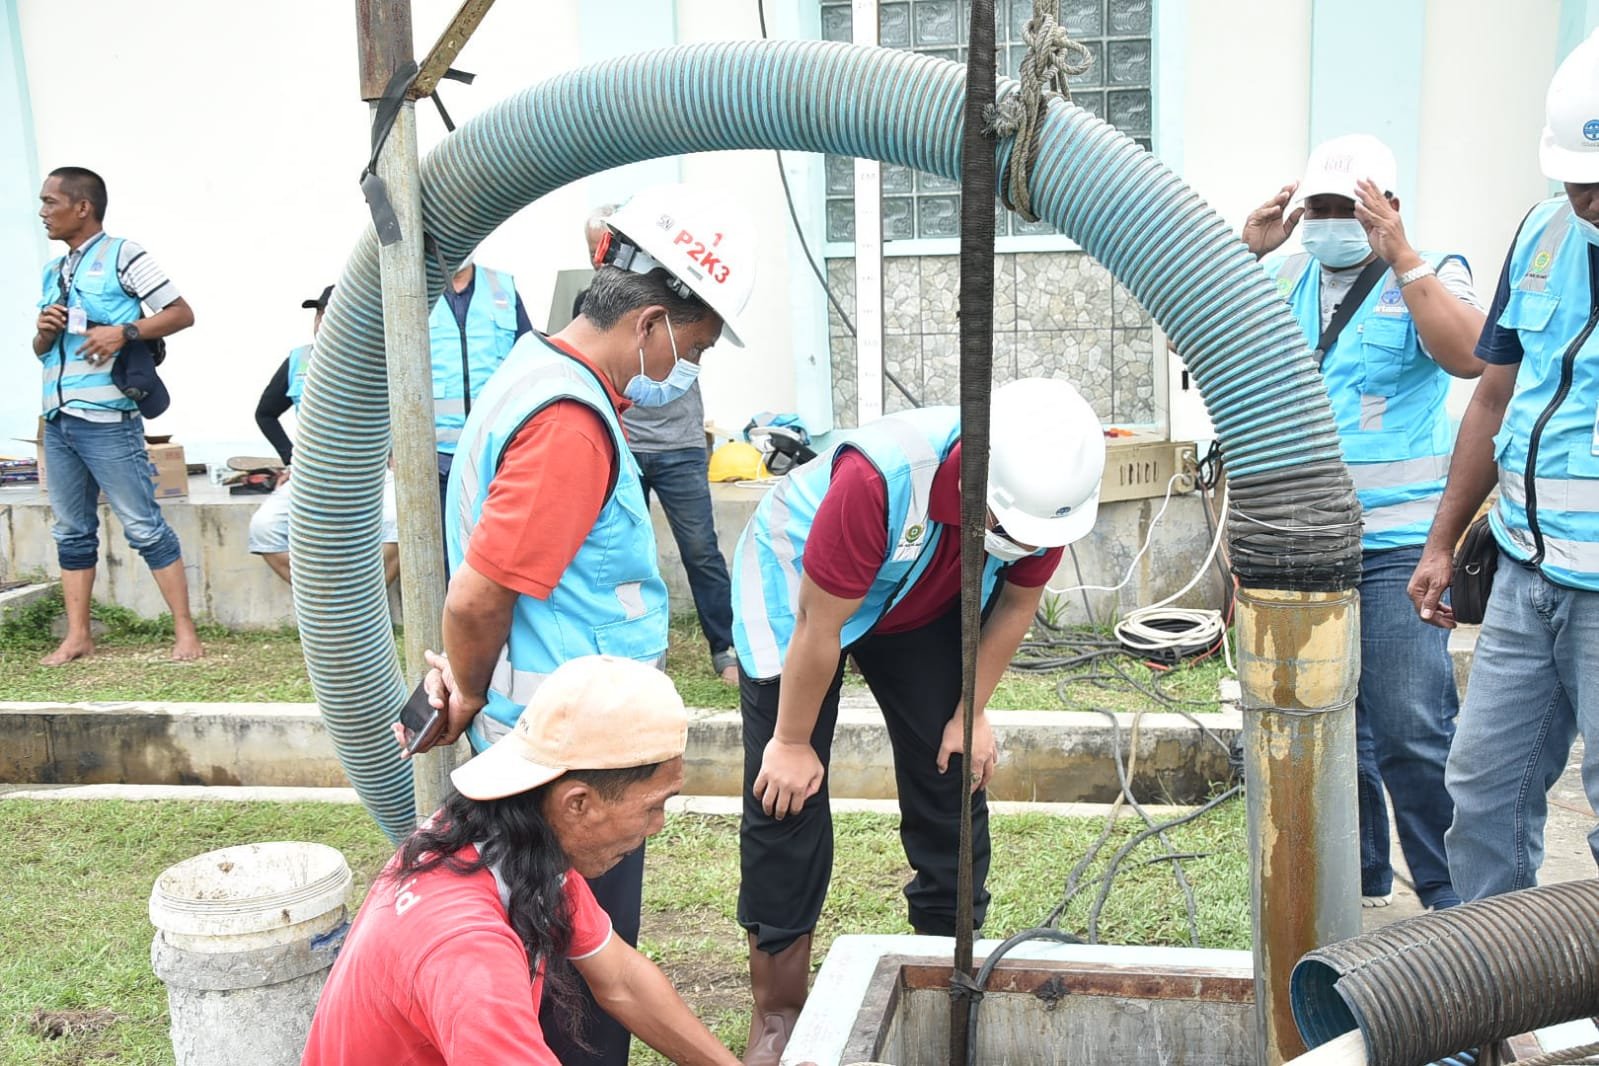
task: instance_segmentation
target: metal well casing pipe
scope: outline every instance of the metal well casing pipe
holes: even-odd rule
[[[1359,678],[1358,598],[1355,591],[1305,592],[1242,589],[1237,596],[1236,618],[1252,892],[1252,923],[1259,1062],[1276,1066],[1305,1051],[1291,1012],[1289,977],[1297,961],[1310,950],[1360,933],[1354,704]]]

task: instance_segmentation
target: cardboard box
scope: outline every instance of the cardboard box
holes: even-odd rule
[[[161,443],[154,443],[147,437],[147,453],[149,465],[149,475],[155,487],[156,499],[185,498],[188,493],[188,477],[185,453],[181,445],[168,442],[163,437]],[[38,481],[41,491],[46,490],[47,476],[44,440],[44,419],[39,420],[35,441]],[[102,504],[107,501],[102,491],[99,500]]]

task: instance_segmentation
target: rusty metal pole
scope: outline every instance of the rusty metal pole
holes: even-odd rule
[[[1258,1062],[1276,1066],[1305,1052],[1290,1010],[1289,979],[1293,966],[1308,950],[1360,933],[1354,706],[1359,674],[1358,596],[1355,591],[1303,592],[1240,590],[1236,602],[1237,635],[1251,875]]]
[[[377,175],[383,180],[400,227],[400,240],[379,247],[391,431],[400,535],[399,547],[406,673],[413,682],[425,673],[424,648],[441,649],[445,579],[437,473],[428,318],[429,310],[423,234],[415,104],[405,100],[378,157]],[[410,0],[356,0],[362,97],[376,108],[395,71],[414,61]],[[438,748],[412,759],[418,819],[431,815],[443,801],[455,761],[455,748]]]

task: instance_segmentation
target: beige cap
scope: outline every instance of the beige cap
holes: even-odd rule
[[[594,655],[567,661],[542,681],[512,731],[486,750],[452,772],[452,781],[461,794],[473,800],[494,800],[535,789],[572,769],[615,769],[660,763],[682,755],[686,746],[688,713],[672,682],[663,672],[641,662],[612,656]]]
[[[1384,193],[1394,194],[1397,184],[1397,167],[1393,151],[1376,137],[1365,134],[1352,134],[1332,139],[1317,146],[1310,155],[1305,172],[1292,199],[1290,210],[1312,195],[1330,194],[1358,200],[1357,183],[1360,179],[1369,179]]]

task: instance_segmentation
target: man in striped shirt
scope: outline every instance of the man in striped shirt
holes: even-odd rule
[[[55,666],[92,654],[90,603],[99,551],[97,502],[102,491],[121,522],[129,545],[139,552],[151,570],[175,622],[174,660],[193,660],[204,654],[190,614],[180,542],[156,503],[138,406],[113,382],[113,365],[125,346],[163,338],[193,325],[193,311],[153,258],[134,242],[110,237],[102,228],[108,193],[102,177],[82,167],[64,167],[50,172],[40,193],[40,216],[50,239],[65,242],[69,252],[45,266],[33,350],[43,370],[44,450],[68,628],[64,640],[42,663]]]

